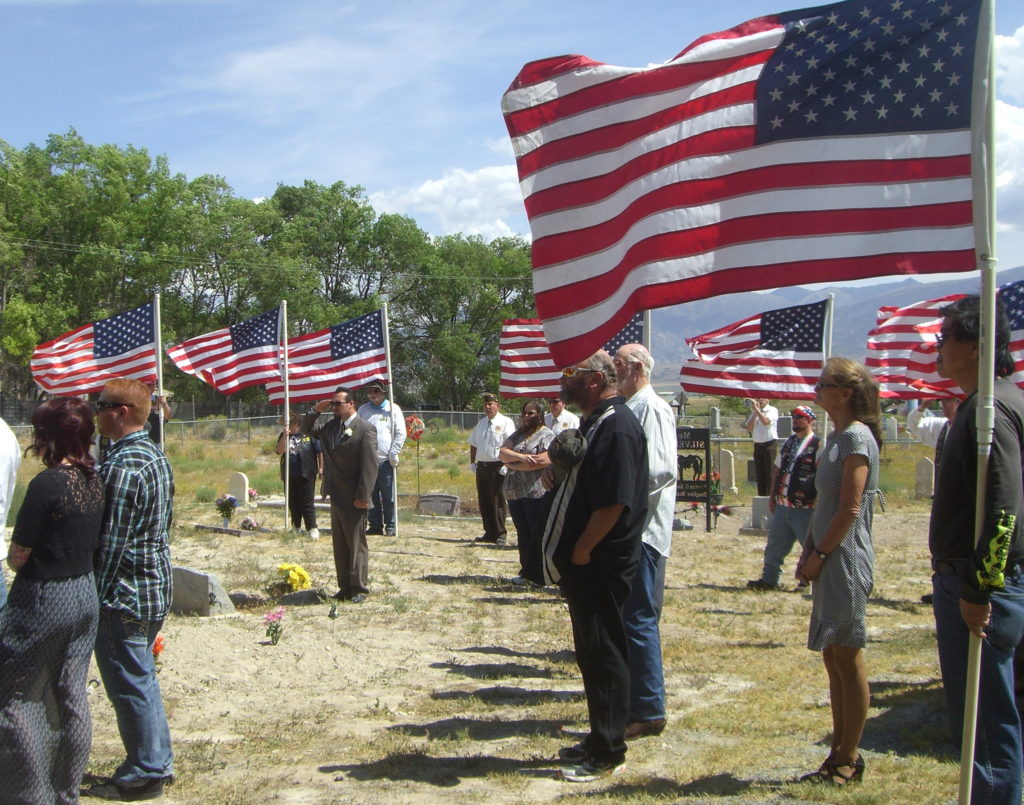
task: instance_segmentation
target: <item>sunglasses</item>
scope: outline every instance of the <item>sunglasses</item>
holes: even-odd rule
[[[134,407],[134,404],[130,403],[112,401],[98,400],[95,405],[100,410],[107,410],[117,408],[122,406],[129,407]]]
[[[352,401],[331,401],[330,404],[331,407],[334,407],[346,404],[351,404]]]
[[[825,388],[838,388],[842,387],[838,384],[829,382],[818,381],[813,388],[817,391]]]
[[[600,370],[570,366],[562,369],[562,377],[571,378],[582,372],[600,372]]]

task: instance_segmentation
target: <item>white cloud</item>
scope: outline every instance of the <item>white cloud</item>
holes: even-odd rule
[[[463,233],[469,235],[481,235],[486,239],[528,233],[515,165],[487,166],[473,171],[461,169],[448,170],[440,179],[429,180],[410,190],[378,193],[370,195],[370,202],[379,210],[410,215],[435,234]],[[437,221],[437,227],[428,226],[427,219]]]
[[[1012,105],[1003,101],[996,101],[996,165],[997,215],[1000,225],[1000,230],[1021,230],[1020,223],[1024,217],[1024,107]]]
[[[1019,103],[1024,103],[1024,26],[1016,30],[1012,36],[995,35],[997,93],[1005,99],[1009,99]]]

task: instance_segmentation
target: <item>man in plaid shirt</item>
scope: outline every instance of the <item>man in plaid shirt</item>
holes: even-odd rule
[[[95,653],[99,671],[117,718],[119,732],[127,754],[109,782],[94,785],[84,793],[98,798],[131,801],[157,798],[162,794],[165,781],[173,777],[173,760],[169,730],[156,673],[152,648],[170,606],[172,587],[168,534],[172,510],[173,476],[167,459],[148,437],[144,427],[151,408],[150,390],[139,380],[120,378],[106,384],[96,405],[99,431],[113,441],[100,470],[105,486],[106,510],[94,567],[101,608]]]

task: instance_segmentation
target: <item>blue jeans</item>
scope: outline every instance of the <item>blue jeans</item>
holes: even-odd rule
[[[395,529],[394,482],[394,469],[387,459],[379,464],[377,478],[371,496],[372,505],[368,512],[368,530],[382,531],[386,528]]]
[[[991,595],[992,615],[982,645],[972,794],[971,803],[1011,803],[1021,805],[1022,761],[1021,726],[1015,701],[1013,664],[1014,650],[1024,634],[1024,581],[1019,574],[1006,576],[1004,591]],[[959,749],[961,743],[966,681],[969,632],[962,619],[959,609],[960,578],[954,574],[933,574],[933,599],[939,658],[952,737]]]
[[[779,583],[783,563],[797,541],[802,547],[814,513],[813,508],[794,508],[780,505],[776,505],[770,521],[764,558],[761,580],[773,584]]]
[[[643,542],[638,565],[623,611],[623,616],[627,638],[630,675],[630,688],[629,723],[665,718],[665,696],[659,623],[663,604],[666,558],[648,544]]]
[[[163,621],[142,622],[103,607],[100,614],[96,643],[96,660],[107,695],[115,711],[120,735],[127,757],[114,773],[113,780],[125,787],[133,787],[173,774],[173,759],[170,734],[158,682],[152,647]]]

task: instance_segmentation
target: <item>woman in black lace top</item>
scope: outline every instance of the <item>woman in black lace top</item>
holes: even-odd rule
[[[101,526],[104,502],[103,488],[89,451],[94,428],[90,406],[79,398],[54,398],[40,405],[32,414],[33,442],[29,450],[41,459],[46,468],[30,482],[16,521],[7,558],[8,565],[16,573],[6,608],[0,611],[0,803],[77,803],[80,783],[91,745],[91,723],[86,692],[87,673],[97,627],[98,599],[92,572],[93,558]]]

